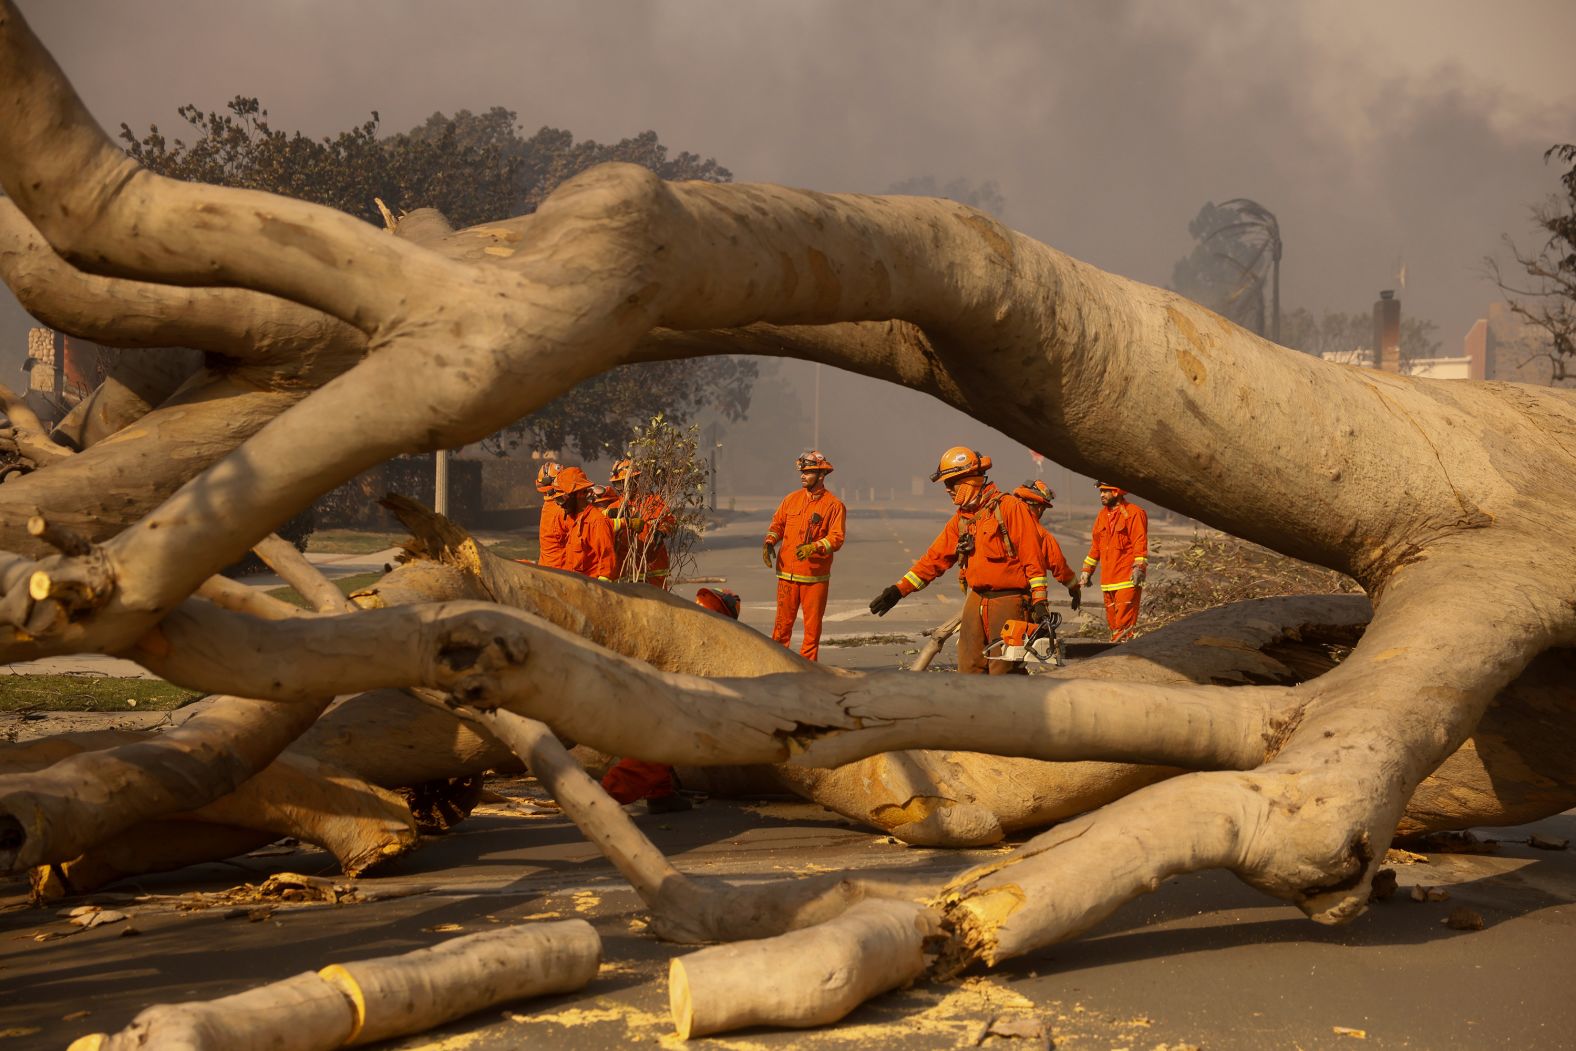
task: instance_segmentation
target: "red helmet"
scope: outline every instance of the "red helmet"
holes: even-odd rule
[[[554,490],[555,496],[562,497],[578,492],[592,489],[593,485],[582,469],[575,466],[567,466],[560,469],[554,480]]]
[[[1097,489],[1113,491],[1119,497],[1126,495],[1127,491],[1119,486],[1106,483],[1096,482]]]
[[[628,457],[615,462],[611,473],[610,482],[614,484],[623,482],[642,473],[635,466],[633,460]]]
[[[931,481],[943,481],[978,474],[984,474],[993,465],[990,458],[966,447],[957,446],[947,449],[941,456],[936,470],[931,477]]]
[[[739,618],[741,602],[739,596],[730,590],[702,587],[697,591],[696,600],[698,604],[707,609],[730,617],[735,620]]]
[[[1036,479],[1024,483],[1013,490],[1012,495],[1024,501],[1050,507],[1055,497],[1054,491],[1042,480]]]
[[[796,467],[800,472],[813,471],[818,471],[824,474],[832,472],[834,467],[819,450],[811,450],[800,455],[795,459]]]
[[[554,490],[554,482],[563,465],[556,461],[545,461],[538,471],[535,484],[538,491],[544,494],[551,494]]]

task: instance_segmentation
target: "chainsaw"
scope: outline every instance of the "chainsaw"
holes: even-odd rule
[[[986,648],[986,659],[1014,662],[1022,662],[1028,660],[1058,668],[1065,666],[1063,646],[1055,631],[1061,621],[1060,613],[1052,611],[1043,622],[1037,624],[1023,620],[1008,620],[1004,625],[998,639]]]

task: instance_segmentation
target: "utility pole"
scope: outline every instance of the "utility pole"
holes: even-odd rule
[[[718,440],[718,423],[714,421],[707,427],[709,452],[708,496],[709,510],[716,511],[718,507],[717,490],[717,457],[716,450],[722,445]]]
[[[438,449],[435,454],[435,485],[434,510],[439,514],[447,516],[448,510],[449,451],[445,449]]]
[[[820,450],[819,429],[820,418],[819,405],[822,367],[820,363],[816,363],[814,367],[814,395],[812,449]]]

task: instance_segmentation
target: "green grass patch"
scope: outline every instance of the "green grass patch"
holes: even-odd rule
[[[343,594],[348,595],[381,579],[385,574],[379,570],[339,578],[333,581]],[[310,608],[309,603],[290,586],[271,589],[265,593],[269,596],[303,608]]]
[[[122,678],[96,675],[0,674],[0,712],[44,711],[116,712],[173,710],[199,698],[203,694],[177,687],[160,679]]]
[[[409,538],[409,533],[378,532],[344,529],[328,529],[315,531],[307,538],[307,552],[342,554],[368,554],[399,546]]]

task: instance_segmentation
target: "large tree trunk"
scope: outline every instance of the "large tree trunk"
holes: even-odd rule
[[[6,661],[69,652],[126,653],[175,681],[288,707],[373,688],[435,691],[496,721],[522,716],[603,750],[675,763],[884,764],[879,788],[838,805],[922,841],[975,841],[1071,812],[1044,798],[1003,799],[975,772],[998,760],[873,755],[945,747],[1053,764],[1051,797],[1105,778],[1075,809],[1111,800],[924,897],[940,971],[998,961],[1076,934],[1168,875],[1220,867],[1325,923],[1358,915],[1394,829],[1539,814],[1569,802],[1570,770],[1554,740],[1568,734],[1572,696],[1558,671],[1576,645],[1576,549],[1547,539],[1570,535],[1576,498],[1576,394],[1521,385],[1430,381],[1328,364],[1274,345],[1173,294],[1096,271],[952,201],[829,195],[762,185],[668,184],[633,166],[605,165],[566,183],[533,214],[456,232],[439,221],[407,221],[393,238],[338,212],[263,194],[173,182],[140,170],[100,131],[11,4],[0,0],[0,182],[17,210],[0,236],[20,261],[4,273],[60,329],[130,346],[182,345],[207,351],[212,372],[123,430],[73,455],[14,428],[43,466],[0,492],[0,653]],[[1323,631],[1355,631],[1365,613],[1352,604],[1316,617],[1222,613],[1220,622],[1088,666],[1086,675],[943,683],[938,676],[840,674],[801,663],[666,595],[474,566],[473,600],[407,605],[453,566],[389,581],[358,612],[268,619],[191,597],[211,577],[320,494],[389,456],[476,441],[610,367],[656,358],[739,352],[800,356],[922,389],[1032,446],[1230,533],[1358,578],[1373,608],[1350,654],[1323,673],[1300,647]],[[0,842],[8,859],[43,858],[71,837],[38,794],[52,767],[12,785]],[[856,958],[890,956],[850,912],[814,938]],[[155,772],[132,763],[145,800],[170,795]],[[102,785],[90,769],[70,820]],[[120,832],[107,807],[92,835]],[[835,769],[810,789],[834,799]]]

